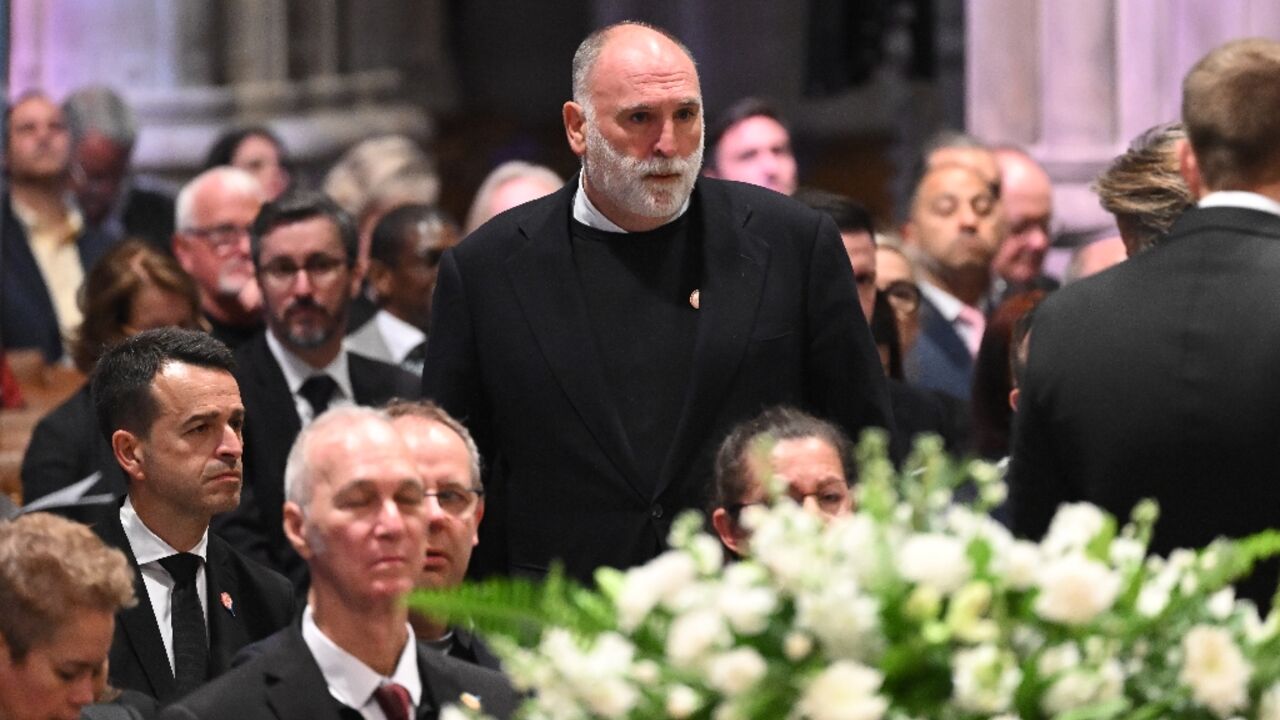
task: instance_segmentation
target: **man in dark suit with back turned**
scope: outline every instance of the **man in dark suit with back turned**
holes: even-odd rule
[[[1280,361],[1280,149],[1280,43],[1269,40],[1241,40],[1224,45],[1203,58],[1184,79],[1182,112],[1190,143],[1179,148],[1183,175],[1199,204],[1183,214],[1160,245],[1106,271],[1063,288],[1038,307],[1030,336],[1029,363],[1022,386],[1011,472],[1011,499],[1014,530],[1033,537],[1043,533],[1060,502],[1088,500],[1124,518],[1140,498],[1156,498],[1161,510],[1152,545],[1154,552],[1201,546],[1220,535],[1240,536],[1280,524],[1280,385],[1275,368]],[[1240,585],[1240,593],[1266,604],[1277,583],[1273,566]]]
[[[293,588],[284,577],[240,555],[208,528],[212,515],[235,508],[241,489],[241,432],[245,413],[232,371],[231,351],[205,333],[167,328],[143,332],[108,351],[98,362],[91,383],[100,425],[128,479],[128,494],[118,511],[95,528],[106,542],[123,550],[136,571],[137,606],[120,612],[110,652],[109,680],[117,687],[139,691],[167,703],[227,670],[236,651],[287,626],[293,615]]]
[[[509,717],[519,699],[499,673],[448,656],[414,640],[404,599],[414,586],[427,551],[427,504],[439,501],[428,494],[407,447],[385,413],[368,408],[346,407],[331,409],[302,431],[288,458],[285,527],[290,543],[310,566],[312,581],[302,620],[254,647],[254,658],[167,709],[163,719],[305,720],[380,717],[397,720],[436,718],[443,705],[462,703],[498,718]]]
[[[569,146],[583,159],[583,172],[562,190],[498,216],[444,255],[437,279],[423,391],[470,427],[486,459],[488,506],[472,566],[475,573],[544,573],[557,558],[575,577],[588,578],[599,565],[624,567],[644,562],[662,550],[673,517],[683,509],[705,506],[712,453],[731,426],[771,405],[791,403],[834,421],[855,437],[863,428],[891,424],[883,375],[855,291],[852,274],[833,221],[775,192],[739,183],[699,178],[703,135],[701,92],[689,51],[665,32],[637,23],[623,23],[595,32],[580,45],[573,62],[574,99],[562,108]]]
[[[417,378],[395,366],[343,351],[348,306],[360,282],[354,270],[357,244],[355,228],[349,216],[323,194],[295,192],[264,205],[251,227],[251,254],[263,298],[267,329],[237,350],[237,377],[246,408],[245,437],[246,495],[238,509],[214,525],[237,547],[290,577],[301,592],[305,584],[306,568],[287,542],[282,529],[285,460],[299,430],[330,406],[343,404],[378,405],[395,397],[414,398],[420,393]]]

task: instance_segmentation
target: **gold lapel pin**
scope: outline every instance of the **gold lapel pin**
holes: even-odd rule
[[[696,289],[691,292],[688,299],[689,303],[693,309],[697,310],[700,306],[700,290]]]

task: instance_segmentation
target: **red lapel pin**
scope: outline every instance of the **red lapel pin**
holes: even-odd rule
[[[220,595],[220,599],[223,606],[234,618],[235,616],[234,605],[231,596],[226,592],[222,592]]]

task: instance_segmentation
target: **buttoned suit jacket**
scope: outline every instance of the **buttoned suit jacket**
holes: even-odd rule
[[[281,575],[243,556],[215,534],[209,533],[205,569],[207,602],[206,611],[210,653],[210,677],[217,677],[232,667],[232,659],[242,647],[271,635],[289,624],[294,614],[295,603],[292,585]],[[113,686],[143,693],[163,703],[176,699],[177,689],[151,602],[145,588],[135,555],[126,537],[118,512],[93,528],[105,542],[124,552],[134,572],[137,603],[134,607],[119,611],[110,652],[109,678]]]
[[[598,566],[630,567],[654,557],[663,547],[673,519],[680,510],[706,507],[714,451],[731,428],[768,407],[786,403],[828,418],[854,436],[867,426],[891,426],[888,392],[868,328],[858,304],[850,265],[832,221],[780,194],[745,184],[699,178],[690,208],[693,236],[703,242],[698,325],[682,412],[659,478],[642,478],[618,410],[610,397],[572,255],[570,224],[576,180],[556,193],[501,214],[444,254],[439,270],[424,372],[424,393],[466,424],[477,440],[486,466],[486,510],[472,572],[542,575],[558,559],[572,576],[587,580]],[[636,352],[644,352],[645,339],[636,338]]]
[[[42,273],[30,248],[25,228],[13,210],[10,196],[7,190],[0,201],[0,349],[35,348],[41,350],[47,362],[54,362],[62,358],[64,351],[55,309]],[[84,232],[77,240],[80,261],[86,276],[94,262],[112,245],[112,239],[101,233]]]
[[[973,372],[973,358],[964,341],[928,298],[922,296],[919,314],[920,330],[915,344],[904,360],[904,373],[912,384],[922,388],[939,391],[966,402],[970,400]]]
[[[166,708],[159,717],[169,720],[184,720],[233,718],[239,720],[358,720],[362,717],[355,709],[341,705],[329,692],[327,683],[303,638],[300,627],[293,625],[265,641],[262,654]],[[420,720],[438,717],[440,707],[457,702],[463,693],[478,697],[485,713],[499,719],[509,717],[519,702],[519,697],[500,673],[452,658],[418,644],[417,655],[419,673],[423,683],[423,699],[415,716]]]
[[[1036,310],[1015,432],[1010,481],[1013,527],[1020,534],[1039,537],[1062,501],[1091,501],[1125,520],[1140,498],[1155,498],[1161,506],[1151,548],[1161,554],[1178,547],[1201,547],[1220,535],[1239,536],[1280,525],[1280,374],[1280,217],[1254,210],[1224,207],[1187,210],[1160,244],[1116,266],[1056,291]],[[1274,567],[1240,586],[1240,594],[1266,604],[1277,583]]]
[[[282,370],[270,350],[263,332],[237,350],[235,374],[245,408],[243,468],[245,483],[240,505],[236,510],[214,519],[214,527],[229,542],[255,559],[285,574],[301,589],[307,577],[305,564],[292,548],[283,532],[284,472],[288,454],[301,428],[295,402]],[[394,398],[414,399],[420,395],[418,379],[398,367],[347,352],[348,367],[355,404],[376,407]]]

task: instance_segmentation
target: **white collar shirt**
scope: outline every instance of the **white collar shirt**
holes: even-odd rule
[[[120,518],[124,533],[138,566],[168,658],[170,669],[174,669],[174,658],[172,616],[172,598],[175,582],[159,560],[180,553],[148,528],[137,514],[130,499],[126,498],[120,510]],[[202,561],[197,570],[196,585],[202,611],[205,615],[207,633],[208,607],[206,566],[207,562],[208,528],[197,544],[187,552],[199,556]]]
[[[968,323],[960,321],[961,312],[967,306],[964,302],[947,292],[925,280],[921,279],[918,283],[921,293],[937,310],[942,317],[963,341],[969,347],[976,341],[972,336],[978,333],[978,330]]]
[[[598,230],[616,233],[625,233],[629,232],[610,220],[601,212],[597,209],[587,196],[580,178],[575,195],[573,207],[573,219],[582,224]],[[692,195],[685,200],[679,211],[667,223],[671,222],[682,216],[690,207]]]
[[[365,720],[387,720],[372,693],[383,684],[392,683],[401,685],[408,691],[412,705],[410,717],[414,716],[422,701],[423,689],[418,669],[416,644],[412,628],[406,625],[407,639],[392,676],[384,677],[332,641],[316,624],[312,608],[307,605],[302,618],[302,636],[318,665],[331,695],[342,704],[357,710]]]
[[[1260,194],[1246,191],[1220,191],[1207,194],[1196,205],[1201,208],[1222,207],[1233,207],[1251,209],[1275,215],[1280,216],[1280,203],[1270,198]]]
[[[412,350],[426,340],[426,334],[418,328],[383,309],[374,314],[374,321],[390,353],[394,363],[401,364]]]
[[[296,410],[302,427],[306,427],[314,419],[315,415],[311,405],[299,392],[304,382],[312,376],[327,375],[333,379],[337,385],[328,407],[354,404],[354,397],[349,373],[347,353],[345,349],[340,351],[332,362],[324,368],[314,368],[285,348],[268,328],[266,338],[270,351],[280,367],[293,398]]]

